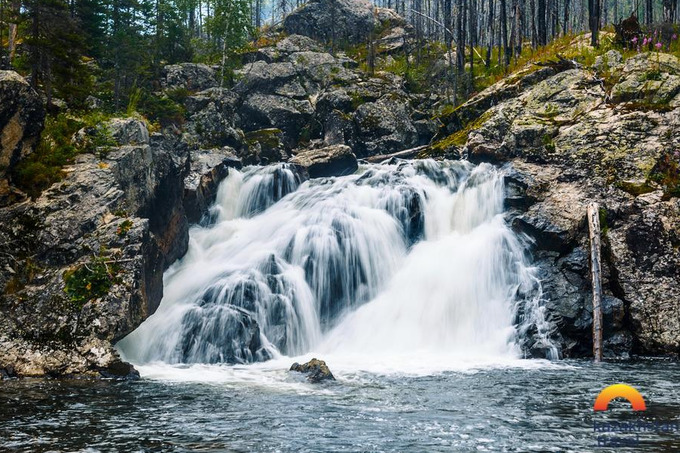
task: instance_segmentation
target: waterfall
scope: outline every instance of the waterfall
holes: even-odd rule
[[[426,160],[362,166],[357,174],[345,177],[305,180],[297,168],[286,164],[232,171],[219,188],[217,201],[202,224],[191,229],[189,252],[165,273],[163,300],[157,312],[117,345],[127,359],[137,363],[244,363],[313,352],[350,355],[455,353],[499,357],[519,357],[527,350],[540,350],[551,359],[558,355],[550,340],[551,326],[543,312],[540,285],[525,253],[528,239],[517,236],[505,223],[503,175],[499,169],[487,164],[476,166],[464,161],[439,163]]]

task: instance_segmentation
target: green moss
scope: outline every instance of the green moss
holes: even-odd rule
[[[348,93],[350,97],[353,111],[354,110],[356,110],[359,106],[363,105],[366,101],[362,94],[360,92],[356,91],[352,91]]]
[[[553,104],[548,103],[545,107],[546,108],[542,111],[537,112],[536,115],[542,118],[549,119],[551,119],[557,117],[560,113],[558,108]]]
[[[281,129],[271,128],[249,132],[245,134],[246,141],[251,147],[259,143],[263,147],[271,149],[277,148],[281,145],[280,138],[282,133]]]
[[[546,134],[542,137],[542,141],[546,150],[551,153],[553,153],[556,151],[556,147],[552,136],[548,134]]]
[[[462,129],[452,134],[441,140],[437,141],[420,153],[419,157],[423,158],[445,153],[456,147],[462,147],[466,145],[470,133],[481,128],[492,116],[492,111],[488,110],[475,120],[469,123]]]
[[[117,277],[119,270],[118,266],[114,263],[107,263],[104,257],[98,257],[87,263],[82,264],[63,273],[63,278],[65,285],[64,291],[69,297],[70,302],[78,309],[82,309],[85,304],[91,300],[105,296],[109,291],[112,285],[120,281]]]
[[[615,184],[616,187],[634,196],[637,196],[649,193],[655,190],[651,185],[647,182],[638,183],[630,181],[617,181]]]

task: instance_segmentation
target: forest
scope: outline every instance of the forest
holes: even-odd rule
[[[239,64],[239,54],[302,2],[286,0],[84,0],[0,0],[0,64],[26,75],[34,88],[40,87],[50,103],[54,97],[65,101],[70,108],[85,108],[87,96],[93,95],[103,103],[102,107],[110,111],[126,110],[130,106],[150,110],[162,108],[162,102],[152,97],[159,72],[164,65],[190,61],[227,66]],[[375,6],[392,8],[407,19],[413,27],[419,47],[414,55],[421,57],[420,48],[437,41],[450,49],[462,49],[455,53],[456,73],[462,73],[467,63],[470,74],[475,74],[475,64],[483,63],[486,73],[503,74],[528,48],[530,52],[563,36],[592,30],[594,44],[599,30],[633,15],[644,25],[677,22],[680,15],[678,0],[379,0]],[[461,85],[466,96],[477,89],[473,81]]]

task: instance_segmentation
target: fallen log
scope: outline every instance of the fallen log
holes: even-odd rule
[[[428,147],[428,145],[424,145],[386,155],[380,155],[372,156],[362,159],[369,163],[379,163],[388,160],[392,158],[402,158],[406,159],[414,157],[421,151]]]

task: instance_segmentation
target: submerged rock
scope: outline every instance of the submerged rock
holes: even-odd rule
[[[319,149],[303,151],[290,160],[290,163],[296,164],[305,168],[311,178],[348,175],[353,173],[358,169],[358,165],[356,157],[349,146],[342,145],[337,145]]]
[[[295,363],[291,366],[290,371],[295,371],[307,374],[307,380],[312,383],[319,383],[325,381],[335,381],[335,378],[328,367],[325,361],[314,358],[308,362],[303,364]]]

